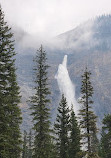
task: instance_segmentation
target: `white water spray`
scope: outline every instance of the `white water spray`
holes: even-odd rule
[[[78,106],[77,102],[75,98],[75,87],[70,78],[69,75],[67,68],[67,55],[65,55],[63,61],[63,63],[59,65],[58,70],[58,71],[55,77],[57,80],[58,84],[61,94],[63,93],[66,97],[70,110],[73,103],[75,113],[77,114],[78,107],[76,106]]]

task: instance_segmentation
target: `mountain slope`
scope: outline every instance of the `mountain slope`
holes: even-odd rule
[[[49,74],[50,78],[51,87],[52,93],[52,121],[54,121],[56,116],[56,110],[59,102],[60,94],[56,79],[54,77],[57,71],[58,66],[62,61],[64,55],[68,53],[68,68],[71,79],[76,85],[76,98],[80,97],[81,76],[86,66],[92,73],[92,81],[94,88],[94,110],[99,117],[101,121],[105,113],[111,113],[111,56],[111,15],[107,16],[102,16],[86,22],[82,24],[73,30],[67,32],[56,37],[53,42],[51,46],[44,46],[47,52],[49,65],[51,66]],[[21,107],[23,112],[24,118],[23,126],[24,124],[27,129],[30,121],[29,119],[29,113],[28,109],[27,111],[28,105],[25,101],[29,99],[29,96],[33,93],[32,89],[33,83],[32,71],[33,65],[33,57],[36,51],[35,48],[31,48],[28,45],[28,48],[22,49],[23,53],[17,55],[17,59],[16,64],[18,68],[17,74],[19,83],[21,87],[22,101]],[[17,47],[17,51],[19,51],[19,47]],[[17,46],[17,40],[16,43]]]

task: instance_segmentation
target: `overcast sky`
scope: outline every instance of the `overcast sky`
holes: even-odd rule
[[[19,26],[29,33],[34,34],[38,34],[42,36],[46,36],[47,35],[50,37],[55,36],[59,34],[74,28],[78,25],[85,21],[89,19],[91,19],[98,15],[107,14],[111,13],[111,0],[0,0],[0,2],[5,13],[5,19],[9,21],[10,24]]]

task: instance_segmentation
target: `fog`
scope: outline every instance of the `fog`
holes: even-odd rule
[[[0,0],[0,2],[5,13],[5,18],[12,26],[15,25],[19,27],[29,34],[33,35],[33,34],[43,38],[50,38],[72,29],[89,19],[91,19],[98,15],[107,14],[111,13],[111,1],[109,0],[92,0],[94,1],[88,0],[83,0],[85,1],[77,0],[79,1],[73,0]]]

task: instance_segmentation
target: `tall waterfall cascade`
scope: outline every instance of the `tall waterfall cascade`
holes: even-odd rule
[[[68,105],[71,110],[71,108],[72,104],[74,109],[74,110],[77,115],[78,105],[78,104],[75,97],[75,86],[72,82],[69,75],[67,68],[67,55],[65,55],[63,60],[62,64],[59,64],[57,74],[56,73],[55,77],[57,80],[58,84],[61,94],[64,94],[67,100]]]

